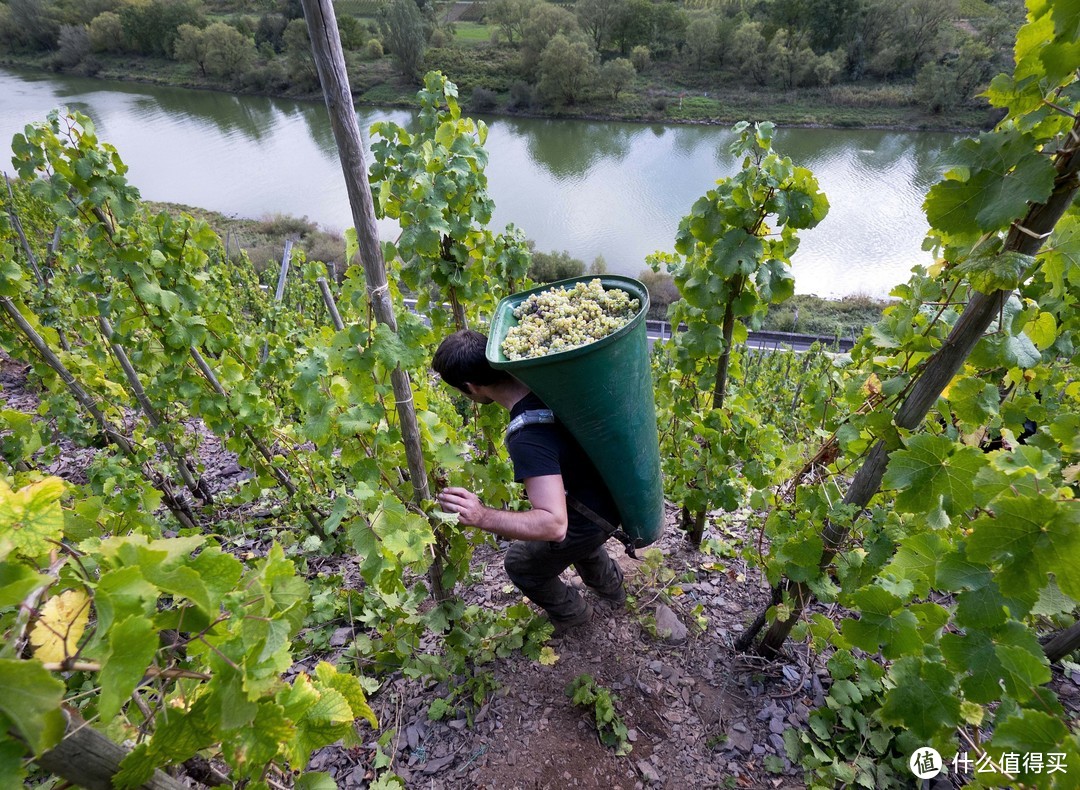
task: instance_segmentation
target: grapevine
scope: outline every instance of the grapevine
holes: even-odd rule
[[[640,309],[639,300],[616,288],[605,290],[598,278],[587,282],[580,282],[571,287],[559,286],[532,294],[514,308],[513,315],[519,322],[509,329],[502,345],[502,352],[511,360],[526,359],[572,349],[607,337],[628,323]]]

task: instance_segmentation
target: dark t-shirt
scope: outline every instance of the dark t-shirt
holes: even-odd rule
[[[507,439],[507,447],[515,472],[515,481],[520,482],[531,477],[561,474],[567,494],[581,502],[613,525],[618,525],[621,519],[614,501],[599,474],[581,447],[564,426],[557,421],[552,424],[529,424],[516,431]],[[530,393],[519,401],[510,411],[511,420],[525,411],[548,408],[535,394]],[[592,529],[590,520],[567,505],[568,530]]]

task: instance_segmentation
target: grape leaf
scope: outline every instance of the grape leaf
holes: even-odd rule
[[[108,653],[103,657],[99,681],[102,689],[99,701],[99,712],[103,720],[108,720],[115,716],[137,687],[160,645],[157,633],[148,619],[135,615],[117,623],[108,633],[109,645]]]
[[[292,741],[296,734],[296,728],[286,717],[284,708],[278,704],[270,702],[260,702],[251,726],[237,728],[222,745],[224,753],[231,765],[235,767],[241,776],[257,776],[263,771],[264,767],[273,761],[282,747]]]
[[[950,151],[954,168],[946,174],[946,178],[931,188],[924,204],[928,220],[932,226],[944,232],[976,236],[983,232],[999,230],[1024,215],[1029,202],[1042,202],[1050,195],[1056,173],[1051,161],[1040,153],[1030,136],[1015,130],[981,134],[978,138],[961,140]]]
[[[946,512],[956,516],[974,505],[972,481],[976,473],[986,462],[983,454],[978,448],[960,447],[946,437],[926,435],[918,435],[907,438],[904,449],[892,452],[882,483],[883,488],[899,490],[895,507],[903,512],[924,512],[927,502],[934,502],[940,499]]]
[[[65,490],[65,483],[57,477],[51,477],[26,486],[14,492],[4,481],[0,480],[0,537],[7,537],[23,556],[36,557],[48,552],[54,542],[61,538],[64,524],[63,514],[59,501]]]
[[[1073,501],[1058,502],[1045,497],[1016,496],[1011,498],[1002,496],[993,503],[994,517],[981,517],[972,524],[973,532],[967,544],[967,554],[973,560],[986,562],[1000,561],[1003,567],[998,579],[1001,590],[1006,595],[1021,594],[1040,589],[1046,584],[1045,574],[1053,571],[1063,592],[1075,598],[1080,597],[1080,575],[1074,571],[1080,564],[1080,503]]]
[[[354,718],[362,718],[369,722],[372,728],[377,730],[379,726],[375,714],[367,703],[366,696],[358,678],[354,675],[339,673],[335,667],[327,662],[320,662],[316,668],[316,674],[320,682],[332,688],[341,694],[348,702]]]
[[[30,640],[34,648],[34,657],[43,663],[60,662],[76,655],[78,642],[82,635],[88,622],[90,613],[90,597],[82,590],[66,590],[58,595],[50,597],[41,610],[36,623],[30,634]]]
[[[0,696],[0,711],[29,746],[33,754],[38,755],[60,741],[65,729],[65,720],[60,708],[65,688],[64,683],[55,677],[38,662],[13,659],[0,659],[0,686],[5,690]]]
[[[0,609],[16,605],[22,602],[31,590],[47,581],[50,577],[38,573],[25,564],[19,563],[0,562]]]
[[[841,631],[851,644],[870,652],[877,652],[880,645],[883,655],[889,658],[916,651],[922,646],[923,641],[918,631],[918,620],[912,612],[901,608],[903,603],[900,598],[877,586],[871,586],[858,591],[851,596],[854,603],[860,611],[860,620],[843,620]]]
[[[960,720],[960,701],[955,688],[956,676],[945,665],[916,656],[904,656],[896,661],[891,668],[889,674],[893,687],[887,691],[879,716],[886,722],[904,727],[923,742],[928,742],[941,733],[955,728]]]

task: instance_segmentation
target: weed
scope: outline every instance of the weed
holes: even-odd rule
[[[617,755],[622,756],[630,753],[632,747],[627,738],[628,730],[624,722],[615,709],[616,697],[604,687],[599,685],[591,675],[581,674],[568,685],[566,692],[575,706],[584,707],[592,714],[601,743],[610,748],[614,748]]]

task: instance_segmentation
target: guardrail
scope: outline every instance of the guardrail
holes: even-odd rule
[[[855,338],[845,338],[837,336],[829,336],[811,335],[767,330],[765,331],[749,331],[745,346],[763,349],[773,349],[790,348],[797,351],[806,351],[816,342],[831,350],[841,352],[850,351],[854,346]],[[668,321],[654,320],[646,320],[646,329],[650,340],[663,340],[673,337],[672,325]],[[403,300],[409,311],[416,312],[416,299],[407,298]],[[685,324],[679,328],[685,331]]]
[[[795,350],[806,350],[816,342],[835,351],[848,352],[854,347],[855,339],[836,336],[809,335],[796,333],[767,330],[748,332],[746,345],[759,348],[774,348],[789,347]],[[665,340],[673,336],[672,325],[666,321],[646,320],[648,334],[655,339]],[[679,331],[685,331],[685,325],[681,325]]]

